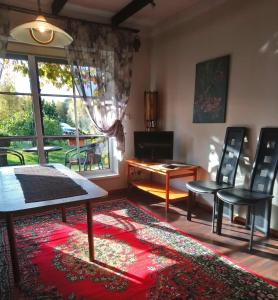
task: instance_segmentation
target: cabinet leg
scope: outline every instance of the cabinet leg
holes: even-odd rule
[[[192,205],[193,199],[194,196],[192,191],[189,190],[189,194],[187,204],[187,220],[190,221],[191,221],[191,217],[192,213],[191,214],[192,209]]]
[[[130,166],[128,163],[126,166],[126,171],[127,187],[127,195],[131,194],[130,193],[131,188],[130,179]]]
[[[169,208],[169,176],[167,173],[166,178],[166,184],[165,188],[166,196],[166,213],[168,212]]]

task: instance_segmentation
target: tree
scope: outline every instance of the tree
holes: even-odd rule
[[[48,116],[50,118],[54,119],[59,120],[59,114],[58,112],[55,104],[54,101],[50,102],[48,102],[44,100],[42,100],[42,110],[43,116]]]
[[[73,100],[71,99],[66,99],[62,102],[57,102],[56,105],[56,109],[58,113],[60,122],[63,122],[68,124],[73,127],[75,127],[74,116],[74,115],[69,114],[69,107],[71,102],[72,104]]]
[[[43,80],[40,81],[40,84],[42,84],[44,80],[50,83],[59,89],[65,86],[72,88],[72,77],[70,67],[69,65],[57,64],[53,63],[39,62],[38,65],[38,69],[39,75]],[[15,71],[19,71],[20,72],[24,75],[28,75],[28,65],[25,61],[21,60],[16,60],[13,67]]]

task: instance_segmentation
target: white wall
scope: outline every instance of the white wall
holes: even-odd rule
[[[245,151],[252,163],[256,147],[256,141],[261,127],[268,126],[278,126],[278,20],[277,16],[278,6],[278,1],[272,0],[262,1],[258,0],[248,1],[240,1],[234,0],[227,2],[211,12],[205,14],[160,34],[153,39],[151,62],[151,87],[159,92],[162,103],[162,129],[175,131],[175,145],[174,153],[175,159],[199,165],[203,169],[200,173],[201,178],[208,176],[214,177],[216,169],[215,167],[209,168],[220,153],[227,125],[241,125],[249,128],[249,134],[248,147]],[[192,120],[196,63],[227,54],[231,54],[230,75],[228,92],[226,122],[221,124],[193,124]],[[276,182],[273,206],[271,226],[278,229],[278,194]],[[241,166],[238,173],[238,182],[246,182],[246,173],[250,168],[246,160]],[[217,151],[212,151],[213,147]]]

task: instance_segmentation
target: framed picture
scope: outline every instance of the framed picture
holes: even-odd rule
[[[217,58],[198,63],[196,66],[195,91],[194,102],[193,119],[193,123],[225,123],[226,106],[228,86],[229,69],[230,55]]]

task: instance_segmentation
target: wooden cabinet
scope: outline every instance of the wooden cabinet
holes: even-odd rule
[[[165,204],[166,212],[168,211],[170,202],[178,199],[185,198],[189,195],[186,191],[179,190],[170,186],[170,180],[177,178],[187,178],[189,177],[193,180],[197,180],[197,174],[198,166],[191,165],[177,164],[173,163],[167,168],[164,164],[158,163],[148,162],[144,162],[136,160],[126,160],[126,166],[127,182],[129,187],[133,186],[139,189],[152,194],[165,200]],[[132,170],[134,171],[139,170],[150,173],[149,180],[134,180],[132,174]],[[165,177],[165,183],[158,183],[152,180],[152,174],[156,174]]]

